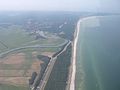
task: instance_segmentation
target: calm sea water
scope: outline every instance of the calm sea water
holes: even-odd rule
[[[103,17],[96,17],[88,19],[82,22],[80,26],[80,31],[78,43],[77,48],[77,65],[76,84],[76,90],[120,90],[120,16],[105,16]]]

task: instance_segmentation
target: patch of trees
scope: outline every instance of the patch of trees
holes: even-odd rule
[[[40,55],[39,55],[36,57],[44,62],[44,63],[41,64],[41,68],[40,73],[37,80],[34,85],[35,88],[33,89],[36,90],[37,86],[39,85],[45,71],[50,60],[50,58],[46,56]]]
[[[67,84],[69,72],[69,70],[71,59],[72,48],[71,44],[70,44],[65,52],[64,52],[60,55],[58,57],[56,61],[50,76],[45,88],[45,90],[65,90]]]
[[[29,85],[33,85],[34,82],[36,78],[37,74],[36,72],[33,72],[31,78],[29,80]]]

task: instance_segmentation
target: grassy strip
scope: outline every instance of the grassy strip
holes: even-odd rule
[[[0,90],[28,90],[28,88],[26,87],[16,86],[8,85],[4,85],[0,84]]]

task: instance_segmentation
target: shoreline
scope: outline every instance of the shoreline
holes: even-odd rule
[[[70,86],[70,90],[75,90],[75,83],[76,69],[76,57],[77,43],[80,29],[79,26],[80,28],[81,19],[79,19],[79,21],[77,23],[77,27],[74,33],[74,37],[73,48],[73,52],[72,56],[73,54],[72,59],[73,59],[72,62],[72,72]]]
[[[88,16],[90,17],[85,17],[78,20],[76,28],[74,34],[73,48],[72,52],[73,50],[72,57],[72,66],[71,64],[72,68],[72,73],[70,83],[70,90],[75,90],[75,86],[76,72],[76,58],[77,54],[76,56],[77,50],[77,46],[78,38],[80,31],[80,26],[81,22],[83,22],[85,20],[96,17],[97,16]]]

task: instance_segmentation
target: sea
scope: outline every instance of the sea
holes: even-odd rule
[[[120,16],[118,15],[110,15],[106,16],[96,16],[88,18],[82,21],[80,25],[80,30],[79,37],[77,45],[77,51],[76,68],[76,79],[75,83],[76,87],[75,86],[76,90],[120,90]]]

